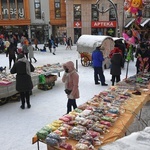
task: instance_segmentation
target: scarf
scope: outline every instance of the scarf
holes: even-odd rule
[[[29,61],[25,58],[24,57],[19,59],[18,60],[18,61],[26,63],[26,73],[30,76],[31,76],[31,72],[30,65]]]

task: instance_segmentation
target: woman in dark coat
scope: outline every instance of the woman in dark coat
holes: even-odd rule
[[[119,51],[118,52],[117,48],[113,55],[111,59],[111,66],[110,73],[112,76],[112,86],[114,86],[115,81],[118,82],[120,81],[121,69],[122,68],[124,63],[123,58]]]
[[[32,90],[33,86],[32,80],[31,77],[31,72],[33,72],[35,68],[33,66],[24,56],[23,54],[19,54],[18,59],[18,60],[13,66],[11,70],[10,69],[11,74],[13,74],[17,73],[16,78],[16,90],[20,93],[21,101],[21,106],[20,106],[23,110],[25,107],[25,101],[26,101],[28,109],[29,108],[31,107],[30,102],[30,91]]]

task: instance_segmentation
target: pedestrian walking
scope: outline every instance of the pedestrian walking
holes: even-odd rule
[[[31,77],[31,72],[33,72],[35,68],[33,66],[24,56],[23,54],[19,54],[18,57],[18,61],[16,61],[11,70],[10,69],[11,74],[16,74],[14,73],[18,74],[16,76],[16,89],[20,94],[21,101],[21,105],[20,108],[23,109],[25,108],[25,101],[27,105],[27,108],[30,108],[31,107],[30,100],[30,93],[33,87],[33,85]]]
[[[69,37],[66,42],[67,46],[66,47],[66,51],[69,47],[70,51],[71,49],[72,44],[73,46],[71,37]]]
[[[51,39],[51,41],[53,49],[53,55],[56,55],[56,48],[57,44],[56,41]]]
[[[8,48],[7,49],[6,53],[6,57],[9,57],[9,69],[11,69],[12,60],[15,64],[16,58],[16,54],[18,54],[16,46],[15,47],[14,43],[10,42],[10,44]]]
[[[29,42],[28,51],[29,51],[29,55],[30,63],[32,63],[32,59],[34,59],[35,63],[37,62],[36,58],[34,56],[34,48],[31,43],[32,42]]]
[[[39,51],[40,51],[39,47],[38,46],[38,39],[36,38],[34,39],[35,49]]]
[[[99,84],[101,84],[98,82],[100,79],[101,83],[102,86],[106,86],[109,85],[105,83],[105,77],[103,73],[103,63],[104,59],[102,51],[105,49],[103,46],[100,46],[96,47],[96,48],[92,53],[92,60],[94,71],[94,80],[96,85]]]
[[[120,53],[120,49],[119,48],[117,49],[118,48],[114,49],[114,52],[111,58],[111,64],[110,73],[112,76],[112,86],[114,86],[115,81],[116,83],[120,81],[121,69],[122,67],[123,69],[124,63],[124,62],[122,54]]]
[[[25,43],[27,42],[25,42],[22,47],[22,51],[23,53],[26,57],[28,60],[28,52],[29,54],[28,45]]]
[[[65,35],[63,38],[63,42],[65,46],[67,45],[66,42],[67,40]]]
[[[71,61],[66,62],[63,66],[63,67],[65,71],[65,72],[62,78],[62,82],[65,83],[65,92],[67,95],[68,100],[67,105],[67,115],[71,110],[72,112],[72,106],[74,110],[75,109],[77,108],[76,99],[80,98],[79,97],[79,75],[77,73],[75,68],[74,67],[74,63]]]
[[[52,44],[51,39],[48,39],[48,47],[51,54],[52,51]]]

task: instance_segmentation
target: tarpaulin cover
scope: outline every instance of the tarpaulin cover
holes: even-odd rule
[[[80,52],[92,52],[96,47],[101,46],[101,45],[105,47],[105,51],[108,51],[108,54],[112,48],[113,50],[114,44],[114,42],[112,38],[113,37],[101,35],[83,35],[81,36],[80,36],[77,42],[77,51]]]

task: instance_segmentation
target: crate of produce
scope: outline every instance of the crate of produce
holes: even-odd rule
[[[49,76],[45,76],[46,82],[46,83],[50,83],[56,81],[57,80],[57,76],[55,75],[47,75]]]
[[[44,84],[38,84],[38,89],[46,91],[47,90],[49,90],[53,88],[54,84],[52,83],[46,83]]]
[[[44,75],[40,75],[39,78],[38,90],[39,89],[44,90],[48,90],[52,89],[55,84],[56,79],[57,81],[57,76],[55,75],[47,75],[49,76]]]

